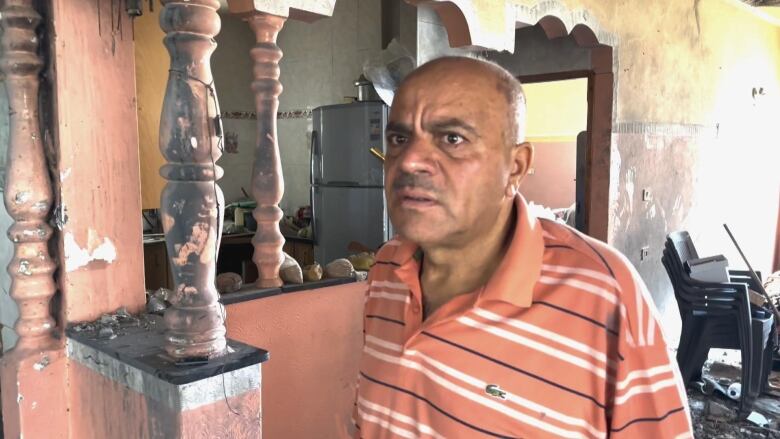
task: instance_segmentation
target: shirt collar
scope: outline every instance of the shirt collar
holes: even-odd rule
[[[533,289],[540,275],[544,250],[544,244],[541,222],[528,211],[527,203],[522,196],[518,195],[515,200],[515,221],[511,242],[500,264],[489,280],[480,296],[480,300],[497,300],[507,302],[519,307],[530,307],[533,297]],[[400,267],[396,271],[404,281],[412,270],[419,277],[419,265],[414,257],[419,247],[412,242],[399,238],[400,243],[391,260]]]

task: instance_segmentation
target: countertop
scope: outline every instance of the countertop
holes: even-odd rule
[[[323,279],[319,281],[309,282],[301,284],[288,284],[278,288],[267,288],[261,289],[257,288],[252,284],[246,285],[236,292],[222,294],[220,298],[220,302],[225,305],[229,305],[283,294],[305,291],[356,282],[355,278],[336,278],[332,279]]]
[[[255,232],[241,232],[243,233],[223,234],[221,238],[223,244],[236,244],[246,242],[251,242],[251,238],[254,236]],[[143,234],[143,244],[152,244],[165,242],[164,234]],[[296,242],[309,243],[313,244],[313,240],[309,238],[303,238],[295,236],[283,235],[285,240],[289,242]]]

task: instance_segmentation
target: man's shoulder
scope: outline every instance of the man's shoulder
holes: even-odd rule
[[[664,338],[657,323],[658,319],[657,311],[648,289],[634,266],[622,253],[607,244],[576,231],[564,225],[542,220],[545,236],[545,245],[548,251],[552,248],[565,248],[570,256],[550,259],[564,261],[569,266],[578,269],[584,268],[597,271],[603,275],[596,276],[603,280],[602,285],[610,285],[610,291],[605,291],[605,297],[610,297],[619,315],[620,325],[626,332],[626,338],[632,346],[650,346]],[[579,256],[572,257],[571,253]],[[594,278],[592,274],[588,277]]]
[[[628,284],[633,284],[638,276],[635,270],[627,258],[615,248],[599,240],[586,235],[567,225],[546,219],[539,219],[542,227],[546,252],[559,252],[559,257],[555,259],[575,268],[583,268],[593,270],[614,279],[619,289]]]
[[[408,251],[408,244],[400,239],[395,237],[382,245],[376,253],[375,258],[375,262],[369,273],[369,281],[382,279],[393,276],[394,269],[400,266],[403,258],[401,252]]]
[[[390,262],[396,260],[397,253],[404,243],[399,237],[395,237],[390,240],[384,243],[379,249],[376,254],[376,260],[381,261]]]

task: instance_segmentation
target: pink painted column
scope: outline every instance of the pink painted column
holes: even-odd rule
[[[279,222],[284,214],[278,206],[284,192],[284,183],[277,139],[277,112],[279,104],[278,97],[282,91],[280,77],[279,61],[282,57],[282,52],[276,42],[278,34],[287,18],[263,13],[256,13],[246,18],[256,37],[256,46],[250,51],[254,64],[254,79],[252,86],[255,96],[257,116],[257,135],[254,165],[252,177],[252,194],[258,205],[253,213],[258,225],[256,233],[252,240],[254,247],[253,260],[257,267],[259,276],[257,282],[258,288],[277,287],[283,283],[279,277],[279,268],[284,259],[283,251],[284,239],[279,228]]]
[[[224,208],[223,194],[216,182],[224,173],[216,163],[221,155],[221,125],[209,58],[217,46],[213,38],[220,31],[219,4],[218,0],[161,0],[164,7],[160,19],[161,28],[167,33],[164,42],[171,58],[170,72],[160,121],[160,149],[167,162],[159,171],[167,181],[161,197],[161,212],[174,283],[173,306],[165,312],[167,354],[177,359],[214,357],[224,353],[226,346],[223,306],[218,302],[218,293],[215,286],[216,261],[221,232]]]
[[[47,221],[52,205],[52,191],[39,122],[39,74],[44,63],[38,54],[39,40],[35,32],[42,19],[33,6],[33,0],[6,0],[2,10],[2,54],[0,68],[5,75],[5,86],[8,94],[10,124],[4,202],[7,210],[14,221],[7,234],[14,244],[14,255],[8,267],[11,278],[10,295],[19,307],[19,317],[14,328],[19,337],[17,345],[2,358],[2,386],[4,429],[5,437],[61,437],[67,433],[64,376],[65,361],[62,343],[54,337],[55,322],[50,313],[49,303],[56,290],[53,274],[56,266],[49,253],[48,244],[53,232]]]

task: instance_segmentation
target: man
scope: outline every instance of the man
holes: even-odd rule
[[[435,60],[416,70],[404,81],[395,96],[387,128],[386,193],[392,221],[399,236],[379,250],[376,266],[370,272],[364,319],[365,337],[355,414],[357,435],[364,438],[404,437],[463,438],[494,437],[672,438],[692,437],[689,413],[679,374],[668,353],[646,288],[627,260],[607,246],[558,223],[532,218],[518,188],[533,161],[533,147],[524,141],[525,100],[519,82],[501,67],[471,58],[450,57]]]

